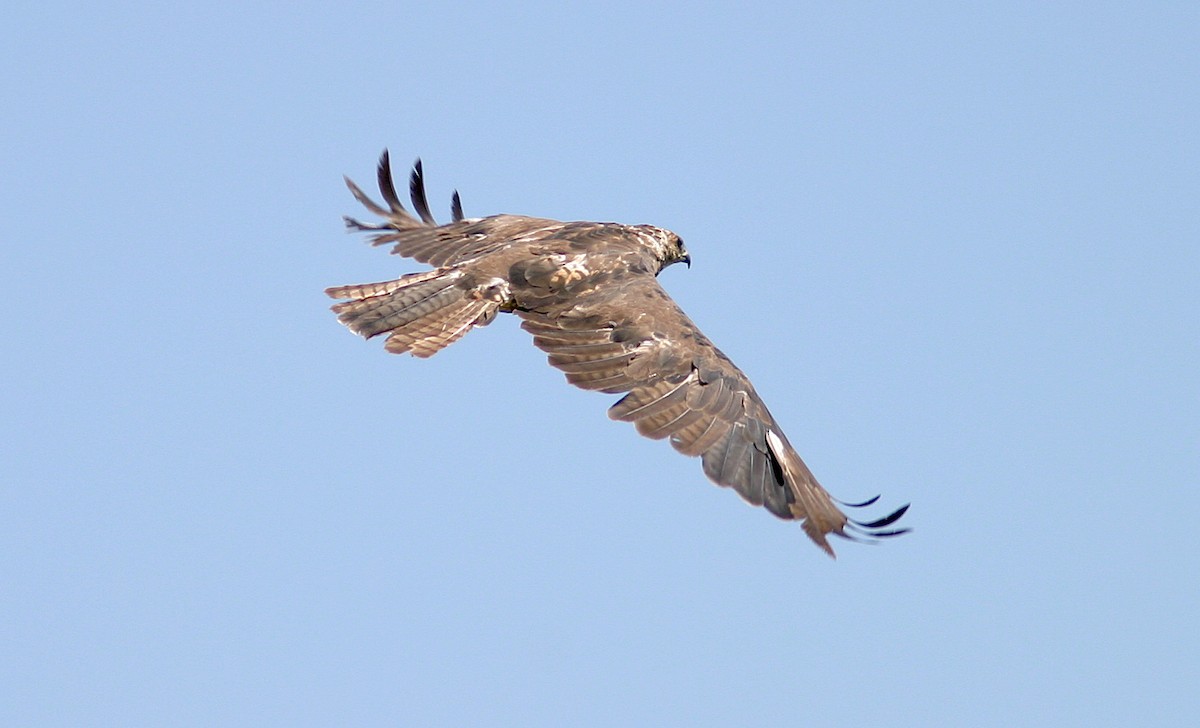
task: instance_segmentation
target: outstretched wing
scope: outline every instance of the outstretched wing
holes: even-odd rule
[[[642,436],[669,440],[674,448],[685,455],[701,457],[705,474],[717,484],[734,488],[748,503],[765,508],[780,518],[801,520],[808,537],[833,556],[826,535],[880,537],[900,534],[908,529],[887,529],[906,512],[907,505],[876,521],[862,522],[849,519],[796,453],[743,372],[706,338],[659,285],[653,274],[633,276],[618,286],[598,287],[560,310],[543,313],[517,311],[538,347],[549,354],[549,363],[566,373],[569,382],[584,389],[627,394],[609,409],[611,419],[633,422]]]
[[[429,209],[420,160],[415,165],[408,185],[415,216],[399,202],[386,150],[379,161],[378,180],[386,208],[374,201],[349,179],[345,181],[357,200],[384,220],[373,225],[346,217],[350,229],[370,232],[373,245],[393,245],[392,252],[435,266],[438,270],[408,275],[391,282],[328,289],[329,295],[347,300],[334,306],[343,322],[366,337],[389,332],[389,350],[429,356],[475,326],[487,324],[499,311],[512,311],[523,317],[523,326],[571,383],[586,389],[625,394],[608,412],[613,419],[633,422],[642,435],[667,440],[681,453],[702,458],[705,474],[716,483],[734,488],[745,500],[782,518],[801,520],[808,536],[832,556],[828,534],[849,538],[893,536],[908,530],[891,528],[908,506],[871,522],[850,520],[815,478],[793,448],[744,374],[697,329],[659,285],[650,266],[621,262],[621,225],[574,223],[511,215],[465,219],[457,192],[452,199],[452,222],[438,226]],[[596,268],[577,260],[578,270],[567,267],[553,251],[555,242],[582,258],[597,252]],[[545,274],[547,287],[529,278],[530,271]],[[523,271],[521,281],[510,280],[514,263]]]
[[[350,230],[374,232],[369,241],[376,246],[393,245],[392,252],[440,268],[454,265],[498,251],[526,236],[552,232],[563,225],[557,221],[513,215],[496,215],[483,218],[464,218],[459,193],[455,192],[452,198],[452,222],[439,226],[430,211],[425,190],[422,163],[417,159],[410,177],[410,198],[418,217],[414,217],[402,204],[396,191],[388,153],[385,149],[378,164],[377,175],[380,192],[387,206],[383,207],[372,199],[347,177],[345,181],[353,196],[370,211],[385,220],[379,224],[365,223],[347,215],[344,219]]]

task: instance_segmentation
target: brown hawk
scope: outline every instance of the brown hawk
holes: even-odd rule
[[[679,453],[701,457],[705,474],[717,484],[732,487],[746,501],[784,519],[800,521],[809,538],[832,556],[827,534],[858,540],[898,535],[909,529],[889,529],[907,510],[908,505],[870,522],[850,520],[797,454],[744,373],[705,336],[659,285],[657,274],[672,263],[691,261],[679,235],[651,225],[561,221],[507,214],[465,219],[457,191],[452,198],[452,222],[438,225],[428,207],[420,160],[415,163],[410,180],[410,195],[418,220],[405,209],[397,196],[386,150],[378,166],[378,183],[387,208],[378,205],[347,177],[350,192],[369,210],[383,219],[375,225],[345,218],[351,230],[372,232],[373,245],[393,245],[392,252],[433,266],[433,270],[405,275],[392,281],[329,288],[325,293],[342,301],[332,306],[340,321],[363,337],[386,335],[385,349],[427,358],[502,312],[515,313],[553,366],[565,372],[568,382],[585,389],[626,394],[608,410],[612,419],[633,422],[642,436],[668,440]],[[858,508],[875,502],[877,497],[863,503],[841,505]]]

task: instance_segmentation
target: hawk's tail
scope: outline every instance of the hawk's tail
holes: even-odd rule
[[[349,299],[332,306],[340,321],[356,333],[368,338],[387,333],[385,348],[392,353],[409,352],[422,358],[431,356],[460,338],[477,325],[486,325],[494,318],[500,306],[496,300],[482,296],[480,291],[458,285],[463,276],[461,271],[444,269],[406,275],[393,281],[328,288],[325,293],[334,298]]]

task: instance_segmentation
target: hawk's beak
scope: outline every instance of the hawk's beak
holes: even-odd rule
[[[681,259],[681,261],[685,263],[688,268],[690,269],[691,260],[690,255],[691,254],[685,253]]]

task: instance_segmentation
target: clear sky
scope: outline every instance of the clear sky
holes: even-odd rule
[[[1200,291],[1200,11],[1194,3],[1066,3],[774,4],[534,3],[172,4],[17,2],[0,27],[1,277],[7,304],[0,393],[0,725],[763,725],[1042,726],[1193,725],[1200,706]],[[683,235],[695,262],[665,271],[662,282],[705,332],[749,374],[803,457],[835,496],[911,503],[911,535],[876,547],[839,543],[839,560],[825,558],[800,531],[707,482],[698,464],[604,416],[614,398],[569,388],[508,316],[427,361],[389,355],[338,326],[321,290],[421,269],[344,233],[340,215],[359,212],[340,175],[371,185],[376,157],[386,145],[401,168],[420,154],[436,209],[444,215],[456,187],[470,216],[501,212],[662,225]]]

